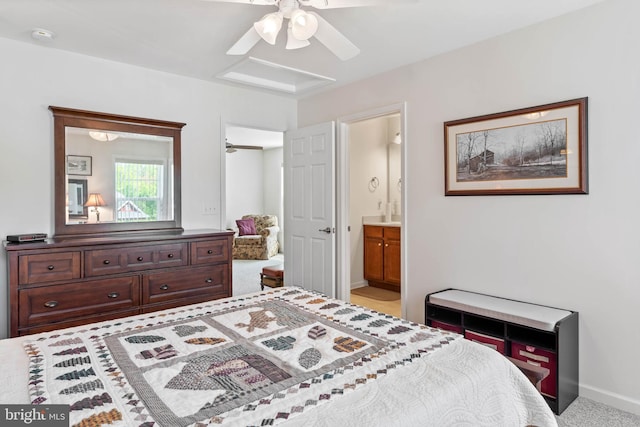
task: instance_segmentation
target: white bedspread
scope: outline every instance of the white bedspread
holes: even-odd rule
[[[444,347],[415,361],[329,402],[282,421],[284,425],[299,426],[522,426],[557,426],[555,417],[537,390],[515,366],[497,352],[467,340],[457,339]],[[0,341],[0,360],[5,362],[3,380],[0,384],[0,403],[30,403],[27,385],[29,360],[22,345],[24,341],[38,339],[36,335]],[[232,425],[243,425],[242,418]],[[84,327],[68,329],[76,330]]]

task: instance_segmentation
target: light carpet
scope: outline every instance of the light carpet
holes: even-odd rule
[[[237,296],[260,291],[260,274],[263,267],[280,264],[284,262],[284,254],[278,254],[268,260],[233,260],[232,273],[232,295]]]
[[[578,397],[557,419],[559,427],[636,427],[640,426],[640,416],[613,408],[607,405],[582,397]]]

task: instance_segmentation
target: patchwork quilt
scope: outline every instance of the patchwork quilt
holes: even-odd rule
[[[29,394],[33,404],[69,404],[71,425],[80,426],[114,425],[138,426],[275,425],[318,406],[334,400],[407,366],[458,339],[458,335],[407,321],[298,288],[285,287],[259,293],[106,322],[47,334],[24,345],[30,360]]]

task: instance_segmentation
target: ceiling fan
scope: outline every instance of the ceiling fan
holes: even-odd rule
[[[240,145],[236,145],[232,144],[227,141],[226,142],[226,153],[233,153],[240,149],[253,150],[261,150],[264,148],[260,146]]]
[[[227,55],[244,55],[262,39],[273,45],[282,27],[284,19],[288,20],[286,49],[298,49],[310,45],[309,38],[314,37],[338,57],[343,60],[351,59],[361,52],[354,44],[316,12],[302,9],[301,6],[319,9],[370,6],[388,3],[388,0],[208,0],[210,1],[236,3],[244,3],[253,5],[276,6],[279,11],[268,13],[258,21],[227,51]]]

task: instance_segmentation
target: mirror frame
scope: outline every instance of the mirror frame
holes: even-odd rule
[[[173,122],[73,109],[53,106],[49,106],[54,118],[54,214],[55,222],[54,233],[56,238],[86,237],[117,233],[173,231],[182,233],[181,220],[181,131],[185,123]],[[66,217],[66,127],[84,128],[109,131],[135,133],[169,137],[173,138],[173,183],[174,187],[173,202],[174,213],[173,220],[163,221],[108,223],[74,224],[67,224]]]

